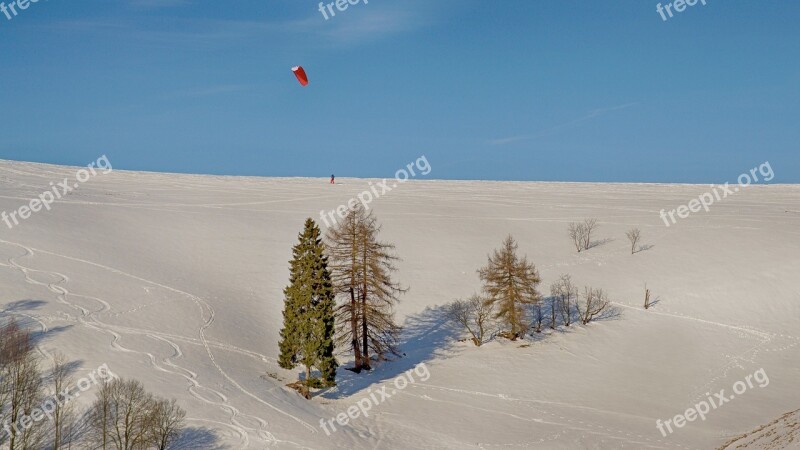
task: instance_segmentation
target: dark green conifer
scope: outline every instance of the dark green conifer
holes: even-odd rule
[[[286,369],[292,369],[298,365],[304,366],[306,370],[304,394],[309,398],[308,387],[331,386],[335,385],[335,377],[338,364],[334,356],[334,335],[335,329],[334,310],[335,306],[333,288],[324,245],[321,240],[321,231],[311,218],[306,220],[304,230],[299,236],[299,243],[293,247],[293,257],[290,263],[290,284],[284,290],[284,326],[281,332],[279,365]],[[320,371],[322,380],[312,378],[312,367]]]

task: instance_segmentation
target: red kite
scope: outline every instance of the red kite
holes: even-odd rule
[[[309,82],[306,73],[302,67],[300,66],[296,66],[291,69],[302,86],[307,86]]]

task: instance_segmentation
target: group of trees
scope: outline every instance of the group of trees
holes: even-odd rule
[[[550,328],[555,329],[559,324],[558,318],[567,327],[577,319],[585,326],[609,308],[610,302],[606,293],[601,289],[586,287],[582,297],[569,275],[563,275],[550,286],[550,298],[544,298],[537,289],[541,279],[535,265],[517,254],[518,245],[512,236],[508,236],[500,248],[489,255],[487,265],[477,271],[483,285],[481,294],[475,294],[467,300],[457,300],[447,306],[446,311],[448,318],[468,331],[474,344],[479,346],[495,334],[514,340],[523,337],[530,331],[541,332],[545,317],[549,316]],[[580,243],[586,243],[597,221],[588,221],[575,227],[580,231]],[[489,330],[496,326],[501,328],[490,335]]]
[[[498,335],[514,339],[522,337],[529,331],[541,332],[545,320],[549,318],[550,328],[556,329],[560,321],[567,328],[576,320],[585,325],[603,315],[609,308],[611,303],[606,292],[601,289],[586,286],[581,294],[569,275],[561,275],[550,287],[550,297],[544,298],[537,290],[540,278],[535,266],[524,257],[517,257],[517,243],[508,235],[501,248],[489,256],[487,265],[477,271],[482,282],[482,294],[476,294],[466,300],[459,299],[448,305],[446,311],[448,318],[468,331],[473,342],[479,346],[486,341],[494,325],[505,327],[490,335]],[[568,234],[578,253],[593,248],[592,236],[598,227],[598,219],[591,218],[569,224]],[[631,245],[631,255],[644,247],[636,247],[641,239],[641,231],[636,227],[625,233]],[[645,309],[651,306],[649,290],[646,291]]]
[[[287,370],[301,365],[305,370],[305,379],[300,382],[300,392],[310,399],[310,388],[334,386],[337,366],[336,348],[353,353],[354,361],[353,371],[370,370],[372,362],[397,353],[397,338],[400,328],[394,321],[394,306],[405,289],[393,280],[397,258],[392,244],[378,241],[380,227],[372,214],[356,203],[335,227],[330,228],[324,240],[319,228],[311,218],[307,219],[290,262],[290,281],[284,292],[284,325],[281,332],[279,365]],[[500,247],[488,256],[487,264],[478,270],[483,291],[465,300],[456,300],[447,307],[447,316],[467,331],[475,345],[481,345],[491,336],[500,335],[513,340],[523,337],[531,331],[540,333],[547,317],[553,330],[561,323],[567,327],[577,321],[585,325],[603,315],[611,304],[604,290],[587,286],[581,294],[569,275],[563,275],[550,286],[550,297],[544,298],[537,289],[542,280],[534,264],[517,254],[519,244],[509,235]],[[599,225],[596,218],[569,225],[569,234],[578,252],[592,248],[592,235]],[[627,232],[633,254],[641,235],[637,228]],[[502,327],[492,333],[496,326]],[[317,378],[314,369],[321,375]]]
[[[573,320],[573,311],[577,309],[578,299],[578,289],[573,283],[570,275],[564,274],[550,286],[552,315],[551,318],[551,328],[555,330],[556,324],[556,310],[560,314],[563,323],[566,327],[570,326]]]
[[[593,244],[591,238],[592,234],[598,227],[597,219],[586,219],[582,222],[573,222],[568,225],[568,234],[574,246],[579,253],[592,248]],[[634,228],[626,232],[626,236],[631,245],[631,255],[642,249],[642,247],[637,247],[638,242],[641,240],[641,232],[639,228]]]
[[[39,405],[44,391],[43,378],[35,352],[35,347],[30,332],[24,328],[16,320],[0,324],[0,423],[16,423],[31,410]],[[7,445],[10,450],[36,448],[45,444],[47,430],[36,427],[21,429],[10,427],[8,431],[0,429],[0,446]],[[61,444],[57,441],[55,445]]]
[[[14,320],[0,323],[0,448],[11,450],[35,450],[46,448],[55,450],[73,448],[132,450],[169,449],[182,432],[185,413],[174,400],[162,399],[147,393],[139,381],[111,378],[99,380],[97,398],[89,410],[79,414],[73,404],[61,394],[71,389],[70,369],[63,355],[54,354],[51,371],[42,371],[31,332]]]
[[[118,378],[100,385],[96,399],[86,416],[87,425],[86,433],[97,448],[127,450],[147,449],[168,450],[181,434],[186,413],[179,407],[174,399],[168,400],[154,396],[146,391],[141,383],[135,380]]]
[[[592,245],[591,236],[593,232],[597,227],[597,219],[586,219],[581,223],[576,223],[574,222],[569,224],[569,236],[572,240],[574,245],[579,253],[582,251],[590,249]]]
[[[290,281],[284,292],[284,325],[281,331],[279,366],[290,370],[301,364],[306,369],[302,392],[309,398],[309,387],[334,386],[337,363],[334,353],[336,347],[352,352],[354,359],[353,371],[370,370],[373,359],[379,361],[397,353],[397,337],[400,330],[394,319],[394,308],[401,294],[407,290],[392,279],[398,259],[394,254],[394,245],[377,240],[380,227],[372,212],[367,213],[361,204],[355,204],[338,224],[329,230],[324,242],[318,226],[311,218],[307,219],[290,263]],[[321,379],[312,376],[314,367],[321,373]]]

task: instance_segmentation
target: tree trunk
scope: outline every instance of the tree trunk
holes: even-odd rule
[[[351,299],[351,310],[350,314],[351,316],[352,346],[354,353],[354,372],[359,373],[362,367],[362,360],[360,348],[360,344],[358,341],[358,303],[355,294],[354,287],[351,285],[349,290]]]
[[[362,243],[363,249],[363,258],[362,262],[363,266],[362,271],[361,307],[362,333],[362,367],[367,370],[371,370],[369,354],[369,341],[368,330],[367,307],[367,299],[369,291],[368,280],[369,271],[368,266],[368,243],[366,240]]]
[[[309,400],[312,398],[310,391],[311,370],[311,366],[306,366],[306,374],[305,381],[303,389],[303,394],[306,399]]]
[[[363,332],[362,341],[363,346],[362,357],[362,367],[367,370],[371,370],[369,355],[369,350],[368,343],[369,345],[368,332],[368,325],[366,315],[366,294],[363,294],[362,297],[362,334]]]

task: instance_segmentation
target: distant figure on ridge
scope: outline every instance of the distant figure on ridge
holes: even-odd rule
[[[335,177],[332,173],[331,177],[330,184],[335,184]]]

